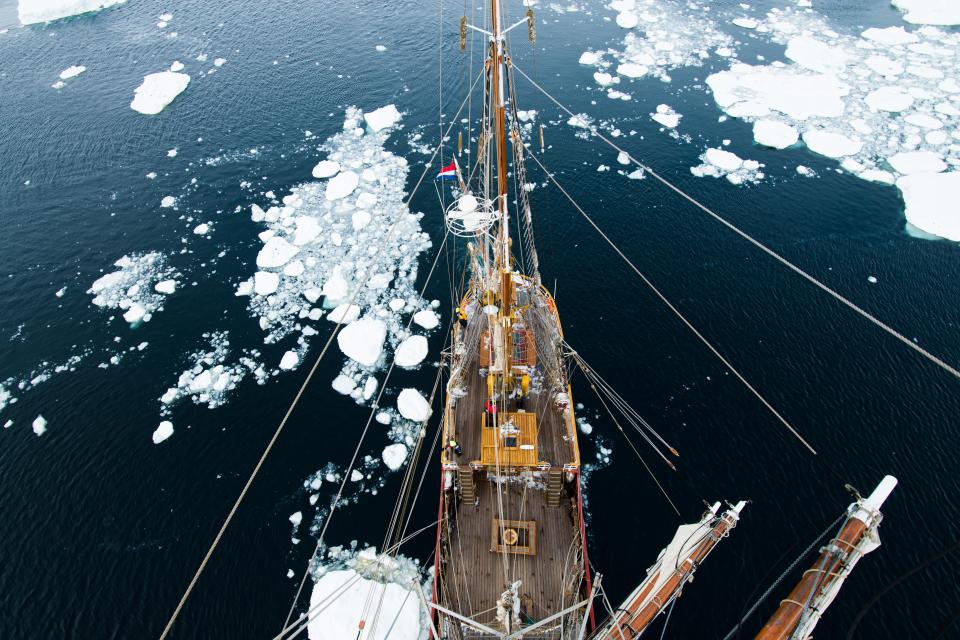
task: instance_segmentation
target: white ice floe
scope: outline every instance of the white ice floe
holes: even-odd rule
[[[352,194],[359,185],[360,181],[360,177],[355,171],[344,171],[332,178],[327,184],[326,195],[326,199],[330,201],[340,200]]]
[[[213,63],[215,67],[221,67],[226,63],[226,59],[225,59],[221,57],[217,57],[219,58],[214,59]]]
[[[677,127],[682,116],[671,107],[665,104],[659,104],[656,109],[656,113],[650,114],[651,119],[657,122],[668,129],[673,129]]]
[[[691,173],[698,177],[724,177],[733,184],[741,184],[745,182],[757,182],[763,179],[764,175],[760,169],[764,166],[753,160],[745,160],[733,153],[719,148],[709,148],[699,157],[704,163],[690,169]]]
[[[942,158],[939,154],[929,151],[913,151],[911,152],[902,152],[890,157],[888,161],[891,167],[898,173],[904,175],[909,175],[921,173],[937,173],[945,171],[947,167]]]
[[[382,453],[382,459],[388,468],[395,471],[401,467],[405,461],[407,456],[407,447],[401,443],[396,443],[385,447]]]
[[[71,66],[64,70],[59,74],[60,80],[67,80],[77,76],[85,72],[88,69],[84,66],[80,65],[74,65],[76,66]]]
[[[174,427],[171,421],[161,421],[152,435],[152,440],[154,444],[158,444],[169,438],[174,432]]]
[[[288,519],[291,524],[295,527],[299,527],[302,521],[303,515],[301,511],[298,511],[290,515]]]
[[[587,51],[582,53],[579,59],[579,64],[588,65],[590,66],[595,65],[602,59],[602,53],[595,52],[591,51]]]
[[[396,365],[405,368],[409,368],[417,366],[426,358],[428,351],[428,344],[427,340],[424,336],[416,335],[412,335],[401,342],[395,350],[394,361]]]
[[[383,321],[375,318],[366,317],[354,321],[344,327],[337,335],[337,339],[340,349],[345,355],[361,365],[367,367],[372,367],[378,363],[382,352],[387,333],[387,326]]]
[[[401,391],[397,400],[397,406],[398,410],[403,417],[414,422],[422,422],[428,419],[432,412],[430,405],[427,401],[416,389],[406,388]]]
[[[125,0],[18,0],[18,14],[21,24],[27,25],[53,21],[72,16],[101,10],[105,8],[125,2]]]
[[[960,241],[960,176],[960,172],[955,171],[946,173],[924,173],[906,176],[897,180],[896,184],[902,195],[905,205],[905,215],[909,223],[927,233],[954,241]]]
[[[364,119],[370,129],[374,132],[379,132],[386,128],[392,127],[400,120],[401,115],[394,105],[390,104],[370,112],[364,113]]]
[[[763,119],[755,122],[753,128],[754,139],[757,144],[777,149],[783,149],[791,146],[797,143],[799,139],[799,132],[795,127],[776,120],[768,119]]]
[[[342,568],[330,569],[323,567],[311,594],[310,607],[317,612],[309,623],[307,634],[310,640],[320,640],[348,638],[359,640],[420,640],[426,637],[428,627],[414,583],[420,581],[418,565],[402,557],[378,556],[375,550],[369,549],[359,553]],[[370,601],[376,602],[381,624],[370,624],[358,631],[357,622],[367,616],[366,611]]]
[[[312,174],[314,178],[322,179],[331,177],[337,174],[340,170],[340,163],[328,160],[322,160],[312,169]]]
[[[757,21],[751,18],[735,18],[731,23],[742,28],[751,30],[756,29],[758,25]]]
[[[436,328],[439,323],[439,318],[433,310],[429,309],[425,309],[414,314],[413,318],[413,322],[423,328],[428,330]]]
[[[288,242],[284,237],[274,236],[268,239],[266,243],[257,256],[256,263],[259,268],[264,269],[268,269],[281,267],[287,264],[299,251],[298,247]]]
[[[387,47],[381,44],[379,44],[375,46],[375,50],[379,52],[385,52],[387,49]]]
[[[187,357],[190,362],[188,368],[179,375],[176,385],[167,389],[160,399],[162,414],[169,414],[172,406],[181,400],[188,398],[196,404],[206,405],[212,409],[222,405],[228,400],[230,393],[247,374],[252,372],[259,382],[265,382],[266,374],[253,357],[255,353],[242,356],[232,363],[228,362],[231,352],[228,333],[224,331],[203,334],[209,342],[209,348],[196,351]]]
[[[185,68],[184,64],[179,61],[175,61],[170,65],[169,71],[174,72],[180,72]]]
[[[280,275],[272,272],[257,271],[254,276],[254,285],[253,289],[254,293],[260,296],[267,296],[275,292],[279,286],[280,280]]]
[[[149,321],[154,314],[162,310],[167,293],[156,289],[155,285],[161,281],[172,280],[178,275],[172,267],[168,266],[166,258],[161,254],[155,252],[144,254],[131,254],[118,259],[114,264],[117,269],[98,278],[87,292],[94,296],[91,303],[102,308],[121,310],[126,321],[133,325]]]
[[[143,114],[152,115],[158,114],[165,108],[181,93],[185,90],[190,82],[190,76],[186,74],[168,71],[145,75],[142,85],[136,88],[134,98],[130,104],[131,109]]]
[[[280,370],[292,370],[298,366],[300,359],[296,351],[290,350],[285,352],[280,361],[279,366]]]
[[[939,25],[960,25],[960,4],[954,0],[892,0],[893,5],[905,13],[904,21],[916,24]]]
[[[177,202],[176,197],[168,195],[162,198],[160,206],[163,208],[171,208],[175,206]]]
[[[360,311],[360,307],[352,304],[344,303],[331,310],[327,316],[327,320],[331,322],[346,324],[351,323],[359,317]]]
[[[829,130],[811,129],[803,133],[802,138],[804,142],[811,151],[832,158],[840,158],[857,154],[862,148],[862,141],[856,137],[849,137],[837,131]]]
[[[46,419],[42,415],[38,415],[32,422],[32,429],[34,433],[38,436],[42,435],[46,432],[48,423]]]
[[[902,27],[868,28],[857,35],[838,32],[826,18],[811,10],[771,9],[757,30],[769,34],[771,41],[786,45],[791,64],[773,63],[763,66],[736,65],[706,78],[718,105],[728,114],[755,123],[755,135],[763,129],[762,120],[773,119],[796,130],[811,151],[840,160],[842,169],[863,179],[884,184],[912,185],[901,178],[956,170],[960,165],[960,71],[955,52],[960,51],[960,33],[927,26],[909,30]],[[932,8],[941,18],[958,4],[897,0],[897,4],[921,23],[933,17],[910,13]],[[918,201],[915,187],[911,200]]]
[[[193,234],[198,235],[207,235],[210,231],[211,228],[209,223],[201,223],[194,227]]]

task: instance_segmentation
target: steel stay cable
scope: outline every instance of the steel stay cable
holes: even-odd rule
[[[858,314],[944,370],[960,380],[960,371],[879,319],[838,292],[771,249],[691,196],[611,141],[595,127],[591,126],[590,131],[615,150],[626,155],[635,164],[667,187],[747,241]],[[572,116],[577,116],[557,100],[548,92],[520,69],[514,61],[513,68],[549,99],[565,112]]]
[[[696,328],[634,264],[622,251],[596,224],[531,151],[526,149],[530,156],[594,229],[626,263],[647,286],[683,323],[741,382],[790,432],[795,438],[815,456],[817,452],[775,408],[766,399]]]

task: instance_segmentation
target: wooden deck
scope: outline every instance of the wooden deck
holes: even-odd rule
[[[481,343],[489,319],[477,312],[460,331],[469,341],[463,345],[466,357],[459,386],[464,393],[446,413],[445,438],[453,437],[463,448],[461,456],[445,450],[443,461],[451,484],[444,493],[444,516],[438,550],[440,574],[436,585],[439,604],[495,629],[503,629],[496,616],[498,599],[515,581],[520,581],[521,618],[527,626],[583,599],[584,576],[575,474],[567,483],[565,469],[577,474],[579,461],[572,410],[565,413],[554,400],[559,387],[547,383],[550,356],[557,360],[548,335],[539,334],[558,331],[552,308],[541,304],[539,316],[529,318],[530,334],[535,340],[526,353],[537,353],[537,364],[528,371],[535,380],[528,396],[518,403],[516,399],[498,399],[499,425],[512,419],[517,434],[516,449],[493,448],[497,437],[484,412],[488,391],[485,367],[490,359],[480,359]],[[535,538],[533,552],[502,553],[491,550],[506,534],[502,527],[498,530],[495,521],[534,521],[530,531],[522,533],[524,542]],[[478,632],[460,633],[459,623],[444,617],[440,635],[449,634],[449,640],[486,637]],[[529,634],[531,639],[560,637],[558,629]],[[565,383],[559,388],[568,393]]]

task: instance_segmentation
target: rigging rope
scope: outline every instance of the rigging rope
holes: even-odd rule
[[[647,286],[687,327],[743,384],[787,429],[796,439],[814,455],[818,455],[816,451],[799,433],[772,405],[706,338],[635,265],[622,251],[600,228],[544,166],[532,151],[527,148],[527,153],[531,157],[578,211],[597,232],[626,263]]]
[[[159,637],[159,640],[165,640],[190,596],[196,584],[230,524],[238,509],[301,398],[333,341],[343,324],[343,316],[341,316],[293,399],[224,521]],[[404,216],[398,215],[374,255],[361,283],[354,292],[349,303],[354,304],[360,291],[371,277],[380,257]],[[411,202],[429,171],[446,136],[442,136],[416,184],[404,203],[404,208]],[[451,123],[456,121],[467,101],[463,100]],[[471,87],[478,82],[482,74],[478,75]],[[453,124],[447,130],[448,135]]]
[[[781,574],[753,604],[733,629],[730,630],[723,640],[730,640],[735,636],[739,638],[740,631],[743,624],[778,586],[815,547],[832,531],[833,531],[842,520],[847,517],[847,513],[843,513],[835,520],[815,538],[811,544],[806,548],[802,552]]]
[[[670,189],[714,219],[815,286],[915,351],[956,378],[960,379],[960,371],[882,321],[835,290],[794,264],[700,202],[635,158],[601,133],[592,125],[590,131],[615,150],[626,155],[632,162]],[[572,117],[576,115],[561,103],[525,73],[514,62],[512,67],[557,106]]]

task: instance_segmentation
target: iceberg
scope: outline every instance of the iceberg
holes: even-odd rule
[[[182,73],[167,71],[145,75],[142,84],[135,91],[135,96],[130,105],[131,109],[143,114],[150,115],[158,114],[162,111],[181,93],[185,90],[190,82],[190,76]]]
[[[382,453],[382,458],[384,462],[389,469],[394,471],[400,468],[406,460],[407,454],[407,447],[401,443],[397,443],[385,447]]]
[[[174,432],[174,428],[172,422],[168,421],[161,421],[152,435],[152,440],[154,444],[158,444],[169,438]]]
[[[80,65],[76,65],[67,68],[60,73],[59,76],[61,80],[66,80],[77,76],[85,72],[88,69],[84,66]]]
[[[38,415],[32,423],[32,429],[34,433],[38,436],[43,435],[46,431],[48,422],[42,415]]]

